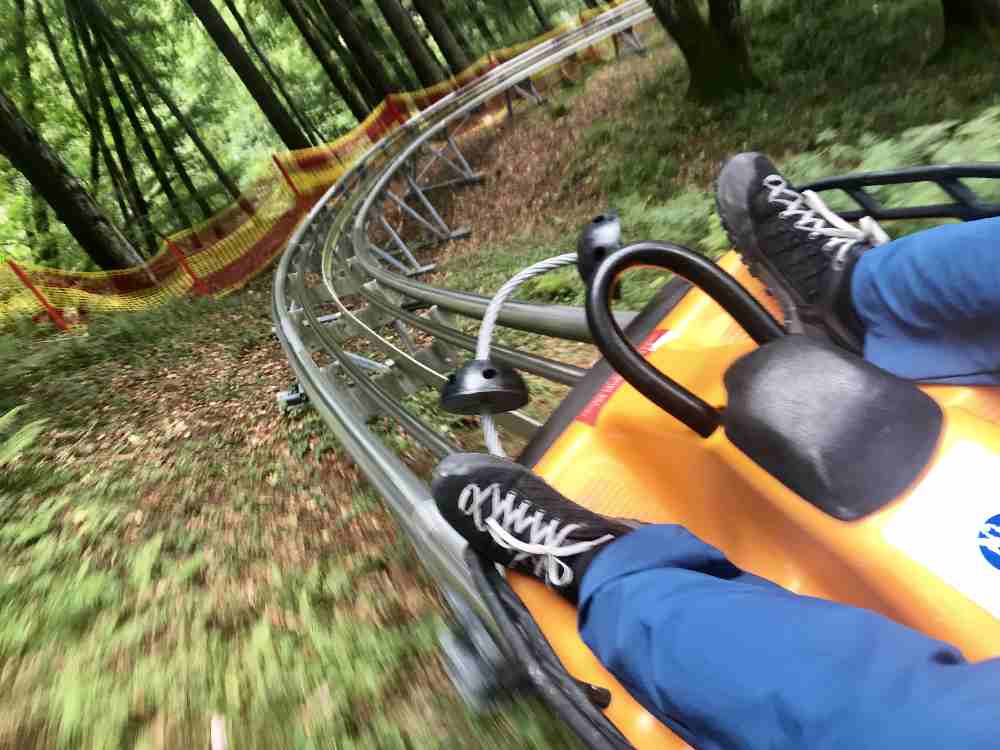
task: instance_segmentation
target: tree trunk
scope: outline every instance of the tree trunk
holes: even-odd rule
[[[443,79],[442,71],[426,49],[420,36],[408,12],[403,8],[398,0],[376,0],[379,8],[393,32],[422,84],[427,87],[432,86]]]
[[[107,46],[103,39],[98,39],[98,52],[108,72],[114,90],[135,137],[165,196],[183,229],[193,225],[173,187],[172,183],[163,166],[135,110],[129,94],[116,70],[107,50]]]
[[[422,19],[418,11],[414,7],[403,6],[416,29],[421,42],[422,47],[441,69],[444,76],[449,78],[450,72],[446,62],[441,60],[434,48],[434,41]],[[400,0],[401,5],[404,0]]]
[[[71,175],[64,163],[22,116],[4,92],[0,90],[0,151],[12,164],[42,195],[91,259],[102,268],[109,270],[129,267],[137,256],[132,248],[126,244],[77,179]]]
[[[256,42],[245,20],[232,0],[224,0],[224,4],[230,12],[249,46],[285,103],[289,111],[307,135],[312,137],[313,143],[322,143],[324,139],[316,127],[297,105],[283,84],[282,80],[266,55]]]
[[[522,22],[521,14],[517,12],[511,0],[500,0],[500,4],[502,4],[504,13],[499,14],[507,28],[509,33],[520,33]]]
[[[543,33],[550,31],[552,27],[550,22],[543,10],[538,0],[529,0],[529,3]]]
[[[739,0],[710,0],[711,14],[708,23],[701,15],[696,0],[651,0],[651,5],[657,18],[677,44],[687,63],[690,79],[688,97],[700,101],[710,101],[753,88],[760,84],[752,74]]]
[[[98,137],[96,133],[90,131],[89,138],[90,176],[90,185],[92,190],[96,191],[100,184],[101,173],[100,168],[100,161],[101,155],[98,141]]]
[[[477,28],[483,41],[483,46],[485,50],[489,50],[501,46],[501,42],[490,28],[487,20],[478,4],[478,0],[467,0],[467,7],[475,25]],[[590,0],[593,2],[597,0]]]
[[[73,15],[73,7],[65,6],[74,53],[84,81],[86,82],[88,102],[84,101],[67,69],[54,36],[48,23],[40,0],[33,0],[36,14],[51,53],[66,87],[80,112],[89,130],[91,138],[91,190],[96,192],[99,175],[99,163],[94,153],[95,145],[107,168],[111,183],[111,191],[119,208],[121,218],[127,227],[134,225],[125,195],[124,180],[104,137],[97,98],[89,82],[93,78],[83,52],[76,26],[69,20]]]
[[[449,26],[457,42],[462,49],[470,63],[476,58],[475,47],[470,41],[468,32],[466,30],[466,13],[454,14],[444,10],[445,18],[450,21]],[[442,3],[438,0],[439,5]]]
[[[97,52],[98,40],[92,34],[92,30],[83,24],[83,20],[79,15],[74,19],[69,20],[71,24],[81,24],[78,28],[89,64],[91,75],[91,84],[104,115],[124,178],[126,189],[126,197],[134,215],[141,225],[145,243],[151,254],[156,252],[157,244],[156,234],[150,222],[148,206],[137,178],[128,145],[125,139],[104,80],[101,61]]]
[[[38,126],[39,122],[35,105],[35,93],[31,70],[31,62],[27,39],[27,20],[25,0],[15,0],[14,47],[25,119],[33,126]],[[32,221],[26,232],[27,244],[34,250],[39,261],[45,264],[55,263],[58,258],[58,249],[55,245],[49,231],[49,218],[45,202],[35,188],[31,186]]]
[[[967,45],[981,45],[996,41],[1000,33],[1000,0],[942,0],[944,28],[944,38],[942,46],[935,57],[942,58],[948,56],[957,49]]]
[[[741,0],[709,0],[710,15],[709,20],[710,26],[721,47],[728,51],[732,65],[736,67],[736,75],[739,80],[746,82],[749,87],[758,87],[760,83],[753,73],[749,49],[749,34],[747,25],[742,12]]]
[[[127,60],[135,69],[182,126],[217,178],[234,200],[242,201],[242,196],[237,186],[222,168],[218,161],[201,138],[190,119],[180,109],[158,79],[149,70],[140,57],[136,55],[125,41],[126,35],[114,25],[98,3],[93,0],[73,0],[85,6],[88,17],[99,26],[119,57]]]
[[[330,56],[331,52],[310,26],[309,20],[295,0],[280,0],[282,6],[291,18],[314,55],[319,61],[329,79],[340,95],[358,122],[362,121],[370,111],[361,97],[348,83],[341,75]]]
[[[385,36],[367,9],[363,0],[347,0],[355,21],[372,48],[385,63],[392,73],[393,91],[409,90],[417,87],[417,83],[408,67],[401,59],[391,40],[387,40]]]
[[[286,147],[292,150],[308,148],[311,144],[307,137],[278,99],[264,77],[256,67],[214,6],[211,0],[186,0],[188,5],[197,17],[218,49],[225,57]]]
[[[322,0],[304,0],[303,9],[317,31],[344,66],[351,80],[370,111],[380,103],[381,99],[373,86],[341,39],[340,34],[330,18],[326,9],[322,4]]]
[[[381,61],[370,45],[343,0],[322,0],[328,16],[336,27],[352,56],[357,60],[367,79],[372,85],[380,101],[396,90],[385,71]]]
[[[122,61],[124,67],[141,106],[156,135],[190,197],[198,206],[203,219],[207,220],[214,214],[207,200],[200,194],[176,149],[174,139],[169,137],[145,90],[141,77],[127,61]]]
[[[435,0],[413,0],[413,4],[424,20],[425,24],[445,58],[452,72],[457,74],[470,66],[470,61],[456,38],[447,22],[443,11]]]

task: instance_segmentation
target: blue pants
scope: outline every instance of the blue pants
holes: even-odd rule
[[[951,224],[912,234],[866,252],[857,263],[850,285],[854,308],[865,327],[864,354],[867,360],[901,377],[922,381],[974,384],[1000,384],[1000,217],[959,224]]]
[[[578,625],[583,638],[604,665],[653,713],[698,750],[996,750],[1000,745],[1000,659],[968,665],[956,649],[868,611],[795,594],[735,567],[718,551],[676,525],[650,525],[637,530],[601,549],[582,578]]]

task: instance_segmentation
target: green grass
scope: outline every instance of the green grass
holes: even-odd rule
[[[631,211],[636,232],[670,232],[669,239],[685,241],[707,251],[717,251],[719,234],[709,222],[711,182],[725,157],[746,149],[770,152],[796,181],[847,171],[909,166],[934,161],[989,161],[1000,157],[1000,137],[996,128],[1000,95],[1000,70],[973,49],[944,63],[930,63],[940,37],[940,3],[936,0],[901,0],[891,3],[871,3],[854,0],[760,0],[746,4],[751,30],[754,66],[765,87],[706,108],[683,100],[687,74],[680,56],[645,83],[638,96],[623,105],[622,119],[593,125],[566,180],[569,187],[596,169],[609,202],[622,203],[626,208],[647,205],[653,214]]]
[[[472,717],[454,694],[436,659],[436,634],[443,617],[436,595],[386,511],[315,414],[305,409],[282,417],[273,396],[289,377],[267,317],[267,297],[258,290],[218,302],[166,309],[157,314],[97,321],[86,338],[20,342],[21,362],[8,351],[5,364],[19,367],[18,376],[3,374],[2,398],[24,401],[24,410],[0,423],[0,455],[6,462],[0,481],[0,748],[146,748],[207,747],[211,717],[223,716],[231,748],[491,747],[514,744],[537,748],[572,745],[564,730],[539,707],[525,701],[496,716]]]
[[[686,101],[687,72],[681,55],[657,56],[635,95],[621,103],[619,116],[592,123],[579,141],[550,157],[566,162],[560,189],[567,216],[580,216],[579,193],[596,175],[601,188],[593,212],[611,206],[620,210],[625,240],[650,239],[678,242],[715,258],[730,247],[714,209],[713,180],[725,158],[744,150],[769,152],[794,183],[837,174],[945,162],[1000,161],[1000,69],[975,49],[960,51],[944,62],[932,59],[941,39],[940,0],[902,0],[892,3],[870,3],[859,0],[758,0],[745,3],[751,30],[753,64],[764,88],[708,106]],[[489,293],[523,266],[572,248],[580,226],[554,212],[547,217],[552,237],[513,236],[502,242],[450,260],[438,278],[452,287]],[[548,274],[525,285],[519,299],[580,305],[584,290],[571,269]],[[927,183],[875,191],[890,207],[934,201],[942,197],[938,188]],[[664,276],[638,270],[625,279],[623,307],[640,307],[664,280]],[[989,199],[1000,200],[1000,180],[969,181]],[[908,222],[886,227],[895,236],[923,227],[927,223]],[[834,207],[852,206],[843,195],[827,196]],[[561,109],[578,105],[574,98],[559,102]],[[545,126],[550,116],[541,112],[534,117]]]

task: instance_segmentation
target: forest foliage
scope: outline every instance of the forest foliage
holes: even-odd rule
[[[200,223],[240,197],[276,151],[323,144],[352,128],[388,94],[435,84],[460,71],[485,52],[544,32],[584,9],[601,7],[598,0],[171,0],[0,0],[0,17],[11,19],[0,39],[0,153],[0,221],[0,255],[71,270],[124,268],[157,251],[164,236]],[[788,89],[804,59],[822,69],[841,54],[817,46],[787,56],[778,68],[768,63],[785,39],[768,40],[754,19],[784,17],[785,38],[807,38],[801,31],[826,17],[872,16],[883,39],[918,25],[901,21],[910,0],[887,6],[853,2],[793,3],[777,0],[650,0],[651,7],[684,59],[688,100],[702,104]],[[946,61],[963,50],[994,48],[1000,26],[1000,0],[931,0],[918,4],[934,10],[935,22],[917,30],[918,49],[933,36],[936,52],[918,63]],[[874,60],[876,66],[899,64],[913,55],[901,49],[899,57]]]
[[[444,15],[467,61],[495,48],[527,39],[579,12],[587,3],[564,0],[425,0],[413,4],[396,0],[147,0],[0,0],[0,18],[10,19],[0,37],[0,88],[141,255],[149,255],[162,237],[203,220],[229,203],[270,163],[270,155],[287,147],[192,9],[214,9],[282,109],[289,114],[310,145],[330,142],[353,127],[389,91],[413,90],[448,75],[448,61],[416,5]],[[95,265],[52,214],[25,177],[0,155],[0,255],[73,270],[95,270]],[[345,15],[362,35],[360,42],[384,71],[375,86],[372,66],[362,73],[359,49],[349,50],[341,32]],[[389,21],[413,30],[427,66],[421,75],[407,57]],[[390,15],[393,8],[403,9],[403,17]],[[201,148],[192,140],[190,129],[200,138]]]

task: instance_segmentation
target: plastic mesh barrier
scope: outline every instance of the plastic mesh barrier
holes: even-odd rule
[[[238,200],[203,223],[169,236],[158,253],[140,266],[123,270],[99,272],[72,272],[10,261],[0,264],[0,320],[28,314],[39,320],[47,317],[63,330],[85,313],[147,309],[187,295],[225,295],[240,288],[264,270],[281,253],[288,238],[321,195],[377,143],[403,126],[410,118],[451,93],[477,80],[499,65],[621,4],[625,0],[614,0],[601,9],[587,11],[547,33],[520,44],[486,54],[460,74],[434,86],[417,91],[390,95],[350,132],[329,144],[275,155],[269,169]],[[532,84],[541,91],[570,76],[569,65],[604,62],[615,55],[614,42],[605,40],[576,55],[576,62],[554,65],[532,76]],[[503,93],[479,110],[480,125],[495,125],[508,115]]]

